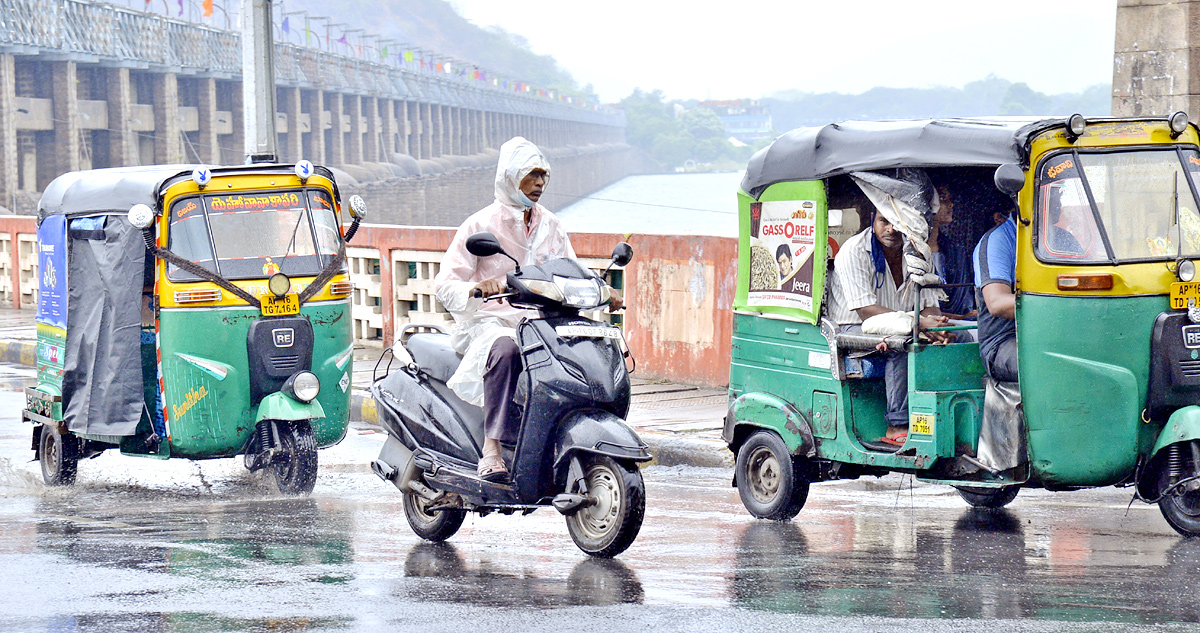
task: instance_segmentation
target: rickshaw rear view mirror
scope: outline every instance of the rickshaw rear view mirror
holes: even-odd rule
[[[469,236],[466,241],[466,249],[473,255],[477,257],[486,257],[498,254],[503,253],[503,249],[494,235],[487,232],[481,232]]]
[[[612,261],[613,265],[622,267],[628,264],[631,260],[633,256],[633,248],[626,242],[619,242],[614,248],[612,255]]]
[[[363,198],[357,194],[351,196],[349,200],[349,208],[351,216],[356,219],[365,219],[367,216],[367,209],[366,204]]]
[[[143,230],[149,228],[154,223],[154,212],[148,205],[142,204],[135,204],[130,209],[128,213],[128,218],[130,222],[135,228]]]
[[[1002,164],[996,171],[994,175],[994,183],[999,190],[1009,196],[1015,196],[1025,186],[1025,172],[1018,164]]]

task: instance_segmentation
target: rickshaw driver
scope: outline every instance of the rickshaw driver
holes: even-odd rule
[[[492,233],[509,253],[520,260],[521,265],[534,265],[562,257],[575,258],[568,234],[556,216],[538,202],[551,171],[547,160],[535,145],[522,137],[515,137],[501,145],[495,181],[494,202],[463,221],[444,256],[435,283],[435,296],[454,317],[453,346],[464,358],[447,384],[465,401],[484,408],[484,442],[477,470],[480,477],[490,481],[504,481],[509,475],[502,456],[502,444],[513,444],[517,441],[519,422],[513,399],[522,366],[514,328],[526,316],[536,316],[536,311],[518,308],[497,301],[484,303],[484,298],[506,291],[506,275],[515,265],[504,257],[478,258],[468,252],[465,243],[470,234],[486,231]],[[611,288],[610,312],[623,308],[623,296]],[[482,297],[472,296],[477,289]]]
[[[1015,331],[1015,295],[1016,223],[1011,215],[1006,221],[986,232],[973,252],[975,282],[978,303],[981,307],[978,318],[978,331],[980,355],[986,371],[994,380],[1004,382],[1016,382],[1018,378],[1017,351]]]
[[[907,276],[904,261],[904,236],[879,210],[874,210],[870,227],[846,240],[834,260],[834,268],[830,276],[831,300],[828,313],[842,331],[861,332],[862,322],[870,317],[891,312],[903,312],[912,307],[911,291],[915,287]],[[882,351],[885,363],[885,385],[887,405],[887,431],[879,441],[899,447],[906,441],[909,417],[907,359],[904,353]],[[947,318],[940,313],[939,296],[936,290],[923,290],[921,297],[922,310],[919,319],[919,326],[922,331],[947,324]],[[944,343],[954,339],[953,334],[945,332],[926,332],[935,343]]]

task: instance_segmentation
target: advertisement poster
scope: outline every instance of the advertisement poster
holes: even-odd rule
[[[765,201],[751,205],[750,232],[750,272],[747,306],[767,306],[799,309],[808,312],[813,311],[813,291],[814,255],[816,244],[818,203],[814,200],[794,200],[790,201]]]
[[[36,318],[39,323],[65,329],[67,317],[66,267],[66,217],[62,215],[52,215],[43,219],[38,231],[38,245],[39,297]]]

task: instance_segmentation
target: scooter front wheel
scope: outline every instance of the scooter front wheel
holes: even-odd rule
[[[459,509],[428,510],[429,502],[418,494],[407,491],[403,493],[403,507],[406,518],[413,532],[423,539],[435,542],[445,541],[457,532],[465,520],[466,511]]]
[[[612,457],[591,454],[581,457],[584,478],[587,488],[586,496],[591,502],[565,518],[571,538],[580,549],[591,556],[609,558],[621,553],[631,545],[640,530],[644,515],[645,505],[644,481],[640,472],[636,467],[630,469],[618,464]]]

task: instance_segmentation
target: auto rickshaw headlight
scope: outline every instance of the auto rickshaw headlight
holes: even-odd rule
[[[1177,111],[1170,116],[1168,120],[1169,127],[1171,131],[1170,135],[1172,139],[1177,139],[1187,128],[1188,122],[1188,115],[1182,111]]]
[[[1177,278],[1182,282],[1190,282],[1194,280],[1196,275],[1196,267],[1193,261],[1184,259],[1177,262],[1176,270]]]
[[[294,374],[285,382],[282,388],[285,393],[297,400],[304,402],[309,402],[315,399],[319,395],[320,389],[320,383],[318,378],[313,373],[306,371],[302,371]]]
[[[282,297],[290,291],[291,287],[290,277],[282,273],[275,273],[268,279],[268,289],[275,297]]]
[[[1066,134],[1069,141],[1073,143],[1076,139],[1085,132],[1087,123],[1085,118],[1080,114],[1077,113],[1070,116],[1067,121],[1066,128]]]
[[[145,229],[151,226],[154,220],[154,212],[148,205],[142,204],[135,204],[130,209],[128,213],[128,219],[133,226],[138,229]]]
[[[350,197],[348,205],[351,216],[357,219],[365,219],[367,215],[367,207],[365,202],[362,197],[356,194]]]

